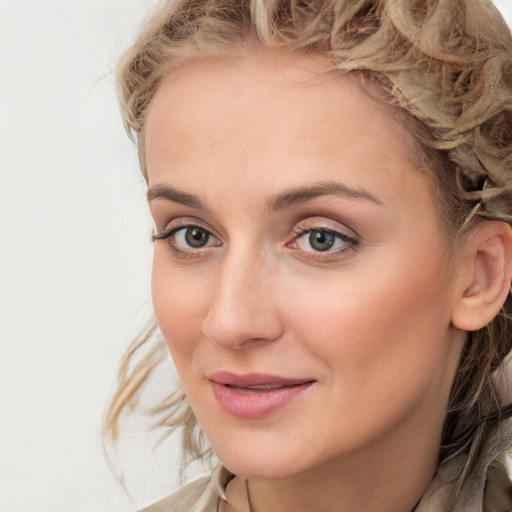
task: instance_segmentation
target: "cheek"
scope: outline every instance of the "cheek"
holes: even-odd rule
[[[428,379],[447,355],[446,338],[450,328],[450,293],[449,280],[446,271],[441,270],[444,265],[444,251],[439,251],[437,255],[429,251],[426,259],[422,250],[405,255],[401,252],[400,257],[384,248],[377,257],[371,259],[379,264],[364,264],[360,270],[353,269],[328,281],[321,287],[306,286],[290,295],[289,312],[295,312],[290,324],[294,325],[296,336],[302,339],[309,349],[331,367],[333,379],[350,380],[350,388],[357,387],[358,383],[368,389],[373,388],[368,384],[373,381],[376,389],[386,381],[394,388],[407,379]]]
[[[153,260],[152,281],[152,298],[154,311],[158,324],[177,367],[181,366],[181,362],[189,359],[196,348],[197,342],[200,338],[201,326],[208,307],[206,299],[208,295],[207,281],[196,276],[190,276],[190,270],[175,269],[166,262],[166,258],[160,252],[156,247]]]

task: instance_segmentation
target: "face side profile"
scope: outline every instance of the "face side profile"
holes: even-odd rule
[[[388,470],[420,459],[426,467],[416,483],[419,494],[434,472],[448,398],[464,339],[454,314],[468,275],[452,261],[453,247],[439,221],[438,208],[428,176],[415,162],[413,140],[393,112],[365,94],[353,78],[318,74],[328,67],[320,58],[299,58],[268,52],[192,64],[164,79],[152,101],[145,127],[145,146],[150,205],[156,232],[152,287],[155,314],[194,414],[220,460],[234,473],[260,481],[326,474],[336,467],[351,468],[352,473],[382,453]]]

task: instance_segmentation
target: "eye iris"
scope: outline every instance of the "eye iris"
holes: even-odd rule
[[[188,245],[192,247],[199,248],[205,246],[209,238],[209,234],[205,230],[197,228],[191,228],[193,227],[187,229],[185,235],[185,239]]]
[[[309,242],[312,248],[318,251],[325,251],[331,249],[335,243],[335,239],[334,235],[325,231],[312,231],[309,235]]]

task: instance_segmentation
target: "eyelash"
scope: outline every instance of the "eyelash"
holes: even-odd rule
[[[337,242],[342,242],[344,246],[333,250],[329,248],[325,251],[319,250],[301,250],[304,257],[317,260],[330,260],[338,258],[348,253],[354,252],[358,249],[359,242],[356,238],[349,236],[334,229],[316,225],[305,227],[299,226],[293,229],[294,236],[292,240],[286,244],[286,247],[290,247],[294,249],[301,249],[298,245],[300,240],[313,233],[322,233],[334,238],[334,245]],[[172,238],[182,230],[185,234],[190,229],[197,229],[208,235],[207,244],[211,238],[217,239],[209,230],[197,223],[190,222],[174,226],[152,235],[152,241],[164,240],[168,240],[168,246],[174,255],[181,258],[191,258],[201,256],[210,245],[205,245],[204,247],[184,249],[179,247]],[[216,247],[221,246],[220,242],[214,246]]]
[[[168,247],[176,257],[186,258],[197,257],[199,253],[203,253],[206,248],[211,246],[207,245],[203,248],[180,249],[172,238],[181,231],[185,232],[190,229],[197,229],[207,234],[209,242],[209,238],[216,238],[209,230],[197,223],[189,222],[169,227],[158,233],[152,234],[152,241],[154,242],[160,240],[168,240]]]
[[[342,242],[344,246],[334,249],[330,248],[324,251],[318,250],[302,250],[302,255],[307,258],[326,261],[333,260],[354,252],[358,249],[359,242],[357,239],[337,230],[319,225],[313,225],[306,227],[297,226],[293,231],[295,236],[292,241],[287,244],[288,247],[298,248],[299,241],[314,233],[319,233],[330,236],[334,238],[334,243],[338,242]]]

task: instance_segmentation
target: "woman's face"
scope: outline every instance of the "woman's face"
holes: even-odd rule
[[[151,105],[145,131],[150,205],[156,228],[152,285],[154,310],[192,409],[219,458],[235,473],[249,477],[283,477],[370,452],[417,449],[428,438],[438,444],[448,396],[463,338],[450,322],[457,272],[450,266],[449,245],[440,227],[428,178],[416,168],[410,137],[391,110],[365,95],[353,78],[318,74],[327,65],[318,57],[292,57],[263,51],[237,58],[194,63],[164,79]]]

